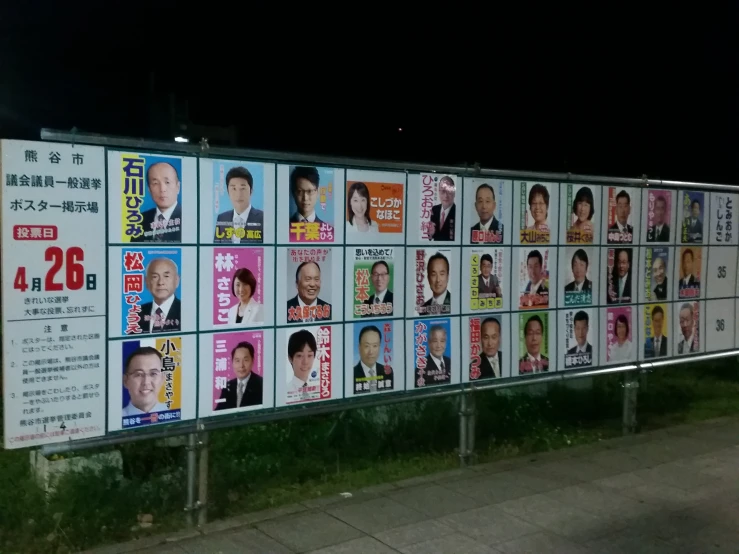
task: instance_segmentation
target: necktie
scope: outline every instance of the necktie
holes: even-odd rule
[[[239,216],[235,217],[233,222],[234,232],[232,235],[232,243],[239,244],[241,239],[237,236],[236,231],[237,228],[244,228],[245,224],[244,220]]]
[[[655,342],[655,355],[659,355],[659,349],[660,343],[659,339],[656,339]]]
[[[380,300],[378,296],[375,296],[374,303],[375,304],[380,304]]]
[[[237,407],[240,407],[245,389],[245,382],[240,382],[238,387],[237,396]]]
[[[440,229],[443,228],[445,221],[445,213],[443,209],[441,210],[440,221]]]
[[[154,241],[162,241],[163,237],[164,225],[164,217],[161,213],[157,217],[157,224],[154,230]]]
[[[155,320],[153,326],[154,327],[158,327],[162,328],[164,327],[164,323],[163,310],[159,307],[158,307],[155,312]]]
[[[443,360],[441,360],[440,368],[443,375],[445,372],[445,365]]]
[[[377,390],[377,382],[375,378],[376,376],[376,372],[375,368],[373,368],[369,370],[370,383],[369,381],[370,390],[373,392]]]
[[[495,378],[500,376],[499,370],[497,357],[492,360],[492,366]]]

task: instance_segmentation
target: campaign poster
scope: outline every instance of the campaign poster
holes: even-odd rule
[[[263,331],[242,331],[229,333],[212,334],[213,373],[209,388],[211,395],[212,411],[218,411],[262,407],[264,400],[264,357],[266,345]],[[266,392],[271,395],[271,389]]]
[[[737,258],[739,255],[739,249],[735,246],[718,246],[709,248],[707,266],[704,281],[706,283],[704,296],[711,298],[727,298],[737,296],[736,287],[737,275],[736,271],[737,265]]]
[[[453,366],[451,319],[446,317],[441,319],[426,319],[413,321],[414,358],[414,385],[416,389],[431,386],[451,384],[452,380],[452,373],[458,371]]]
[[[680,260],[678,270],[678,299],[698,299],[701,295],[702,263],[702,247],[679,247],[679,252]]]
[[[700,329],[701,324],[700,303],[696,301],[686,301],[673,304],[675,312],[675,328],[673,336],[676,337],[674,355],[684,355],[702,352],[701,344]]]
[[[668,286],[670,277],[669,271],[670,265],[670,248],[666,247],[647,247],[642,249],[644,250],[644,278],[642,281],[644,302],[662,301],[670,299],[670,290]]]
[[[468,304],[471,312],[504,309],[504,300],[505,252],[504,248],[492,248],[477,248],[465,249],[465,257],[468,261],[469,276],[467,297],[465,300]]]
[[[278,197],[278,242],[285,243],[321,244],[341,243],[343,239],[343,225],[345,178],[344,170],[324,167],[293,165],[278,165],[278,190],[285,191],[284,195]]]
[[[403,373],[403,333],[402,322],[390,320],[381,320],[356,323],[347,328],[345,350],[345,397],[349,397],[400,390],[404,390]]]
[[[550,267],[553,263],[556,268],[556,262],[550,259],[550,248],[546,247],[536,248],[519,248],[518,277],[518,285],[519,309],[534,309],[545,308],[549,306],[550,274]]]
[[[408,250],[406,256],[411,273],[408,277],[409,284],[408,297],[408,317],[421,316],[436,316],[459,312],[459,301],[458,294],[460,287],[450,275],[456,263],[452,249],[418,248]]]
[[[413,198],[414,206],[409,211],[409,219],[414,225],[413,235],[418,236],[418,243],[435,242],[460,243],[460,233],[461,214],[457,215],[456,197],[461,188],[461,178],[454,175],[431,173],[422,173],[413,179],[414,186],[409,194],[409,198]]]
[[[264,248],[220,247],[212,249],[212,322],[214,326],[249,327],[264,325],[265,320],[264,293]]]
[[[584,308],[579,308],[560,311],[560,329],[564,332],[563,349],[563,365],[566,370],[592,366],[597,364],[597,353],[594,349],[598,336],[597,331],[598,323],[596,315],[598,310]],[[562,353],[559,358],[562,360]]]
[[[525,375],[546,372],[550,372],[550,312],[544,311],[519,314],[518,343],[519,358],[518,363],[518,375]]]
[[[694,191],[680,191],[678,193],[682,210],[680,212],[681,216],[680,242],[683,244],[702,244],[704,241],[704,223],[706,212],[705,193]]]
[[[278,406],[282,406],[342,398],[340,386],[343,363],[342,346],[342,327],[337,325],[309,325],[290,328],[285,328],[277,330],[276,353],[277,383],[276,390]],[[335,359],[339,365],[334,364]]]
[[[504,205],[512,201],[512,181],[497,179],[464,178],[464,220],[466,234],[464,244],[501,245],[506,240],[505,229],[510,227],[511,210],[504,210]]]
[[[242,160],[200,159],[201,218],[209,221],[209,227],[201,230],[201,242],[211,241],[217,244],[261,244],[273,241],[272,227],[274,226],[274,203],[275,165]],[[268,220],[265,226],[265,212]]]
[[[120,261],[123,269],[122,287],[118,301],[121,308],[121,320],[120,333],[126,336],[153,333],[170,333],[182,331],[182,285],[181,281],[182,255],[182,248],[128,248],[122,248]]]
[[[594,290],[597,290],[598,283],[594,283],[594,275],[598,270],[598,248],[590,246],[570,247],[560,250],[564,252],[565,259],[561,261],[563,288],[563,304],[561,300],[559,304],[565,307],[576,306],[588,306],[593,304]]]
[[[736,318],[736,313],[735,299],[731,298],[727,299],[710,300],[705,303],[705,352],[717,352],[734,349]]]
[[[182,420],[182,407],[183,357],[181,337],[130,339],[122,343],[122,400],[121,425],[124,430],[161,423],[170,423]]]
[[[120,226],[119,243],[180,243],[197,241],[197,192],[198,182],[195,158],[143,153],[108,151],[108,179],[111,187],[118,187],[119,192],[110,194],[109,212],[111,229]]]
[[[735,194],[720,192],[713,192],[710,197],[710,217],[709,224],[710,244],[719,246],[722,245],[735,245],[739,244],[739,237],[734,229],[735,223],[734,209],[739,201],[739,195]]]
[[[490,379],[510,377],[509,344],[510,327],[508,314],[487,314],[467,317],[462,319],[463,333],[469,336],[469,341],[462,341],[462,382],[476,382]]]
[[[599,238],[600,204],[600,187],[592,185],[583,185],[569,183],[560,185],[561,193],[563,197],[561,211],[568,214],[562,218],[564,226],[565,240],[567,244],[592,244],[598,242]]]
[[[634,265],[633,248],[628,247],[626,248],[608,248],[606,255],[606,304],[626,304],[635,302],[636,300],[633,278],[634,273],[633,270]]]
[[[557,227],[556,198],[557,185],[553,183],[521,182],[516,182],[518,210],[516,214],[519,226],[519,241],[521,245],[532,244],[548,244],[556,242],[556,236],[552,236]]]
[[[633,308],[629,306],[616,307],[606,308],[605,341],[606,339],[606,362],[610,364],[614,363],[635,361],[636,356],[636,349],[633,344],[637,334],[632,322]]]
[[[644,210],[646,222],[646,243],[670,243],[673,239],[671,232],[670,225],[672,221],[672,191],[666,190],[649,189],[645,191],[646,199],[646,209]]]
[[[383,244],[402,244],[406,241],[404,237],[405,223],[405,191],[406,175],[402,173],[371,171],[347,170],[345,219],[346,227],[346,243],[374,245]]]
[[[396,248],[390,247],[356,247],[346,249],[353,258],[351,269],[351,280],[347,279],[347,284],[351,286],[351,301],[352,315],[353,319],[393,316],[396,303],[399,313],[402,309],[395,299],[396,283],[403,281],[396,278],[396,266],[395,262]]]
[[[634,244],[634,238],[637,233],[635,227],[638,221],[640,204],[640,193],[638,189],[626,187],[611,186],[607,188],[606,203],[605,207],[607,230],[607,244]]]
[[[670,316],[669,311],[669,304],[663,303],[655,303],[642,306],[643,336],[643,355],[642,359],[648,360],[670,356],[671,348],[670,338],[668,337]]]
[[[315,248],[288,248],[284,250],[284,272],[278,271],[278,275],[284,275],[284,279],[280,279],[281,295],[278,295],[278,307],[284,320],[288,323],[308,323],[340,319],[340,315],[334,313],[334,307],[342,292],[339,283],[335,281],[336,268],[340,276],[342,262],[340,257],[334,256],[337,252],[330,248],[319,247]]]

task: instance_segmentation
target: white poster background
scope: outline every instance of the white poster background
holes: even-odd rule
[[[725,245],[735,245],[739,244],[739,231],[737,217],[739,206],[739,194],[721,192],[717,193],[711,193],[710,198],[710,215],[704,219],[704,225],[709,235],[709,243],[716,246]],[[731,222],[730,228],[726,223]]]
[[[561,226],[560,233],[560,243],[573,245],[588,244],[598,245],[600,242],[601,221],[604,216],[602,209],[601,194],[601,187],[596,185],[590,184],[560,183],[559,187],[560,193],[560,216],[559,221]],[[593,237],[592,241],[587,243],[573,242],[568,242],[567,237],[568,231],[577,219],[573,211],[573,205],[579,189],[589,188],[593,195],[592,214],[591,222],[593,226]],[[571,202],[568,202],[568,191],[571,190]]]
[[[602,214],[601,218],[602,232],[601,244],[610,244],[609,237],[609,214],[610,212],[609,199],[610,190],[613,189],[614,207],[616,204],[616,197],[620,192],[625,191],[629,196],[630,213],[627,219],[627,225],[632,226],[632,242],[619,244],[630,244],[637,245],[640,243],[641,215],[641,190],[631,187],[626,187],[616,186],[614,187],[603,187],[602,192]]]
[[[439,247],[442,243],[438,245],[424,248],[409,248],[405,249],[406,257],[406,317],[411,318],[420,316],[416,310],[416,288],[418,275],[416,269],[416,257],[418,251],[423,251],[424,258],[423,273],[423,301],[425,302],[433,296],[428,279],[428,262],[431,257],[438,252],[445,256],[449,262],[449,271],[447,289],[450,294],[451,313],[424,314],[420,317],[430,317],[441,318],[459,314],[461,298],[458,267],[459,248],[449,248]]]
[[[513,185],[511,180],[475,178],[464,178],[464,191],[463,212],[464,216],[461,229],[464,245],[483,245],[492,247],[511,244],[512,222],[512,212],[509,208],[512,204]],[[497,244],[489,243],[472,243],[471,236],[473,227],[481,222],[475,206],[477,188],[484,184],[490,185],[495,192],[495,217],[503,227],[503,241]]]
[[[707,329],[705,319],[705,302],[685,300],[673,303],[672,325],[673,331],[673,343],[672,354],[674,357],[697,354],[705,351],[706,337],[705,330],[713,331],[713,328]],[[694,352],[679,352],[679,343],[683,340],[684,336],[681,331],[680,320],[680,312],[684,304],[689,304],[694,306],[694,315],[695,313],[695,304],[697,303],[699,318],[698,317],[699,340],[698,349]],[[714,317],[712,320],[715,326]]]
[[[2,278],[4,433],[6,448],[17,448],[104,435],[105,337],[104,327],[106,283],[105,254],[105,221],[106,189],[104,148],[45,142],[3,140],[0,144],[2,185]],[[69,388],[69,393],[52,395],[59,401],[53,405],[25,395],[30,393]],[[59,367],[79,364],[100,364],[96,370],[89,368],[59,372]],[[61,342],[60,337],[73,333],[87,339]],[[96,360],[75,360],[90,356],[99,356]],[[88,289],[93,278],[95,289]],[[90,398],[90,392],[101,394]]]
[[[512,244],[519,245],[529,246],[529,243],[523,243],[520,238],[521,226],[521,216],[522,204],[525,211],[525,217],[524,226],[529,226],[533,224],[533,219],[531,216],[528,201],[528,197],[533,186],[538,184],[544,186],[547,190],[549,194],[549,203],[547,216],[547,220],[550,232],[550,239],[547,245],[556,245],[558,240],[558,233],[560,226],[559,220],[560,216],[559,203],[559,190],[558,183],[537,181],[514,181],[513,196],[513,205]],[[525,194],[522,197],[522,191],[524,186],[526,186]]]
[[[734,297],[736,293],[736,286],[737,274],[736,270],[739,251],[736,246],[729,246],[721,247],[715,246],[703,250],[708,252],[708,256],[707,269],[703,276],[703,281],[706,285],[705,298],[721,298]]]
[[[595,309],[587,307],[573,307],[565,310],[558,310],[558,336],[559,343],[557,351],[558,353],[558,367],[563,370],[571,370],[578,369],[593,368],[598,366],[599,358],[599,312],[597,308]],[[574,319],[575,315],[581,311],[585,312],[589,317],[588,326],[587,342],[591,347],[592,351],[591,356],[592,363],[587,365],[569,366],[566,363],[566,356],[569,350],[577,347],[577,341],[574,331],[575,324]],[[568,333],[567,323],[566,321],[568,312],[571,314],[572,324],[571,333]]]
[[[581,245],[574,246],[561,247],[557,250],[561,254],[559,262],[560,273],[559,284],[557,295],[558,301],[557,305],[561,308],[570,307],[565,305],[567,294],[564,288],[575,280],[572,270],[572,261],[575,253],[580,249],[584,250],[588,258],[588,266],[586,272],[586,279],[591,282],[592,297],[590,305],[598,305],[599,301],[599,288],[602,277],[600,273],[600,266],[599,259],[600,249],[596,246]]]
[[[242,163],[263,165],[264,183],[253,183],[254,190],[257,186],[263,187],[262,194],[263,201],[261,206],[254,206],[264,212],[263,239],[261,243],[244,243],[243,245],[257,246],[261,244],[273,244],[275,240],[275,164],[255,162],[247,160],[220,160],[201,157],[199,161],[200,183],[200,207],[199,214],[200,242],[205,244],[212,243],[215,231],[215,223],[216,215],[213,208],[217,189],[222,186],[227,197],[227,183],[225,183],[225,174],[223,183],[213,183],[213,165],[222,163],[230,165]],[[225,243],[219,246],[226,247],[232,243]]]
[[[412,245],[427,245],[431,247],[442,248],[461,244],[461,237],[464,231],[462,225],[463,179],[453,174],[437,173],[408,174],[407,201],[407,211],[408,231],[405,244]],[[429,238],[423,238],[421,225],[430,220],[431,207],[428,208],[429,215],[424,217],[422,206],[423,200],[426,195],[423,190],[430,190],[431,206],[440,205],[441,201],[438,192],[438,181],[445,176],[450,177],[454,181],[456,189],[454,201],[454,239],[449,241],[433,241]]]

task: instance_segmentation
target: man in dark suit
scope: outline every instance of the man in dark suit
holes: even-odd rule
[[[669,242],[670,238],[670,231],[669,226],[666,222],[666,200],[661,195],[655,199],[654,214],[654,224],[648,228],[647,237],[647,242]]]
[[[576,356],[571,361],[573,366],[586,366],[592,364],[592,346],[587,340],[589,329],[589,317],[586,311],[580,310],[575,315],[573,321],[575,339],[577,344],[566,352],[567,356]]]
[[[653,299],[660,300],[665,300],[667,297],[667,290],[668,280],[666,276],[666,268],[664,260],[660,257],[655,257],[652,266],[652,274],[655,285],[652,291]]]
[[[226,175],[226,184],[228,193],[233,209],[220,213],[217,218],[214,236],[214,243],[231,243],[238,244],[242,242],[251,243],[262,243],[263,222],[264,216],[263,211],[251,206],[251,200],[253,189],[253,177],[250,171],[244,167],[232,167]]]
[[[482,321],[480,329],[481,343],[481,350],[479,370],[479,375],[475,377],[472,372],[472,365],[470,368],[470,380],[502,377],[503,366],[502,361],[502,354],[500,350],[501,328],[500,323],[495,317],[488,317]]]
[[[444,176],[439,180],[438,187],[438,193],[441,203],[433,206],[431,212],[429,224],[429,232],[430,240],[435,241],[455,241],[455,233],[456,207],[454,202],[456,190],[456,186],[451,176]]]
[[[495,193],[493,187],[488,184],[482,184],[476,189],[475,207],[479,220],[471,229],[471,236],[470,241],[473,243],[485,243],[487,242],[496,243],[501,241],[495,240],[488,240],[496,238],[496,234],[500,233],[502,226],[495,216],[496,206],[496,202]]]
[[[696,277],[694,271],[694,255],[692,249],[688,248],[683,250],[681,259],[682,275],[679,281],[679,290],[688,289],[699,288],[700,282]]]
[[[290,223],[324,223],[321,219],[316,216],[315,209],[320,178],[316,167],[298,166],[292,170],[289,180],[290,190],[298,210],[292,214],[290,218]]]
[[[565,286],[565,292],[592,292],[592,282],[586,278],[589,263],[589,259],[585,250],[581,248],[574,252],[571,262],[571,266],[574,280]]]
[[[318,297],[321,287],[321,273],[320,266],[314,261],[300,263],[296,272],[296,281],[297,295],[287,302],[288,323],[298,322],[326,321],[332,319],[331,304],[324,301]]]
[[[151,165],[147,171],[147,185],[149,193],[155,203],[155,207],[145,211],[141,214],[143,220],[141,224],[143,233],[137,237],[131,237],[130,242],[134,243],[151,242],[181,242],[182,216],[181,206],[178,202],[178,196],[180,189],[180,178],[174,166],[166,162],[158,162]]]
[[[692,201],[691,206],[691,216],[685,219],[683,223],[683,231],[686,236],[684,237],[683,242],[692,243],[702,243],[703,223],[700,218],[701,212],[701,204],[697,199]]]
[[[664,315],[664,310],[660,306],[656,306],[651,310],[652,336],[645,341],[645,358],[663,357],[667,355],[667,337],[663,335]]]
[[[244,341],[237,344],[231,353],[232,368],[236,377],[227,382],[226,388],[222,389],[221,394],[216,406],[216,411],[251,406],[261,405],[263,401],[263,378],[252,372],[254,360],[254,348],[251,343]]]
[[[359,333],[357,349],[360,357],[360,362],[353,367],[354,372],[355,394],[374,392],[378,390],[393,390],[393,382],[392,367],[377,362],[382,349],[382,337],[380,329],[372,324],[363,328]]]
[[[519,374],[524,374],[548,372],[549,358],[541,352],[542,348],[542,341],[548,341],[548,337],[544,336],[544,328],[542,320],[538,315],[532,315],[526,322],[524,329],[525,344],[526,352],[519,360]]]
[[[416,381],[416,387],[422,379],[424,386],[443,384],[450,384],[451,376],[451,361],[450,357],[444,355],[448,338],[446,330],[442,325],[433,325],[429,330],[428,346],[430,354],[426,358],[426,369],[416,368],[416,374],[419,378]]]
[[[610,280],[608,289],[607,304],[629,303],[632,301],[631,286],[631,249],[618,249],[616,252],[616,264],[609,276]]]
[[[180,280],[177,266],[173,260],[161,257],[153,259],[148,265],[145,272],[147,291],[151,294],[153,301],[142,304],[139,315],[141,319],[141,328],[143,333],[159,333],[177,331],[181,330],[181,302],[175,295]]]
[[[477,279],[478,298],[502,297],[502,291],[498,277],[492,274],[493,260],[491,255],[486,253],[481,256],[480,261],[480,274]]]
[[[380,313],[369,313],[361,317],[371,317],[379,315],[387,316],[393,314],[393,293],[388,289],[390,273],[388,263],[383,260],[378,260],[372,265],[370,275],[375,292],[363,303],[370,306],[377,304],[378,305],[389,305],[390,311],[384,310]]]
[[[630,196],[624,189],[616,195],[616,219],[613,224],[609,227],[608,231],[620,233],[622,238],[631,237],[633,238],[633,226],[628,224],[628,220],[630,213]],[[613,242],[632,242],[628,240],[617,240]]]
[[[430,288],[432,292],[432,296],[426,300],[422,306],[425,309],[422,313],[428,314],[451,313],[451,295],[448,289],[448,280],[450,267],[448,259],[442,254],[438,252],[429,258],[427,265],[427,276]]]

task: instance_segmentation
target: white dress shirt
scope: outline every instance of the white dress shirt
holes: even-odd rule
[[[122,417],[126,417],[146,415],[152,413],[163,412],[168,410],[166,404],[159,402],[148,412],[145,412],[134,406],[132,402],[128,402],[130,403],[124,407],[122,411]]]
[[[496,377],[500,377],[500,368],[498,363],[498,359],[497,355],[491,357],[487,355],[487,358],[493,370],[494,376]]]
[[[168,234],[164,232],[168,227],[168,223],[174,211],[177,206],[177,201],[169,208],[167,208],[163,213],[157,206],[154,221],[155,226],[153,230],[153,237],[160,234],[164,235]],[[162,226],[158,228],[160,214],[165,219],[161,222]]]
[[[245,211],[239,214],[234,208],[232,219],[232,224],[234,231],[231,239],[233,243],[237,244],[241,242],[241,239],[236,235],[235,230],[240,228],[245,229],[249,214],[251,209],[251,205],[249,205]]]
[[[168,312],[170,310],[175,298],[174,293],[163,303],[161,305],[157,304],[155,300],[152,300],[152,306],[149,323],[149,332],[153,332],[155,327],[156,310],[160,307],[162,311],[161,322],[160,320],[161,326],[159,327],[163,327],[167,319]]]

